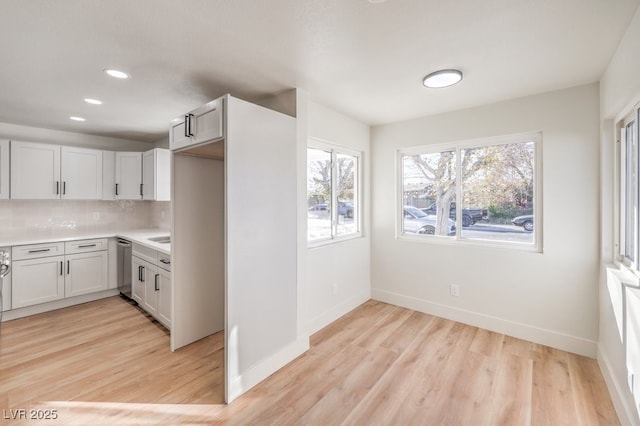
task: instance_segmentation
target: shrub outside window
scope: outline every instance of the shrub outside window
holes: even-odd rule
[[[431,241],[438,240],[458,241],[462,240],[505,244],[540,249],[541,209],[537,202],[541,187],[540,174],[541,134],[529,134],[434,146],[426,146],[399,151],[401,191],[401,220],[398,225],[400,236],[419,236]]]

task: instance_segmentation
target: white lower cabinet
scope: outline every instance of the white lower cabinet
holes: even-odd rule
[[[94,239],[73,241],[64,243],[59,242],[12,247],[12,309],[30,306],[108,289],[108,255],[106,239]]]
[[[159,291],[157,311],[158,319],[163,324],[169,329],[171,329],[171,298],[172,294],[171,285],[171,273],[168,271],[158,267],[159,281]]]
[[[15,261],[12,262],[12,309],[18,308],[59,300],[64,298],[64,255]]]
[[[146,268],[148,263],[134,256],[132,256],[131,264],[132,268],[132,291],[131,296],[138,304],[142,306],[144,302],[145,292],[145,277],[147,273]]]
[[[132,298],[148,313],[170,330],[171,328],[171,277],[168,268],[170,268],[170,257],[164,254],[140,245],[134,243],[133,247],[132,266]],[[148,260],[154,260],[154,263],[149,262]]]
[[[66,257],[65,297],[71,297],[91,293],[108,289],[108,251],[93,252],[68,255]]]

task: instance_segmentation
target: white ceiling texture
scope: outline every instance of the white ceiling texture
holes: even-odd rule
[[[638,0],[385,0],[40,0],[0,0],[0,122],[155,142],[167,134],[170,119],[227,92],[241,98],[254,98],[299,87],[309,93],[310,98],[373,126],[598,81],[638,6]],[[462,82],[447,89],[426,89],[421,85],[424,75],[442,68],[458,68],[465,74]],[[107,77],[102,70],[110,67],[128,72],[132,78],[122,81]],[[101,99],[105,104],[96,107],[83,102],[86,97]],[[87,119],[82,123],[70,121],[68,116],[81,116]]]

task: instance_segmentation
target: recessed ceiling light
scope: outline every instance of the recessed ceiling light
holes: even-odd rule
[[[458,70],[454,69],[444,69],[446,70],[441,70],[428,74],[423,80],[423,85],[430,88],[438,88],[447,87],[455,84],[462,80],[462,72]]]
[[[69,118],[74,121],[82,122],[86,121],[85,118],[80,117],[76,116],[73,116],[69,117]]]
[[[102,103],[102,101],[95,99],[90,98],[86,98],[83,100],[87,103],[95,105],[101,105]]]
[[[374,4],[378,4],[383,3],[387,0],[368,0],[369,3]]]
[[[126,79],[130,77],[127,73],[114,69],[105,69],[104,72],[111,76],[115,78],[122,79]]]

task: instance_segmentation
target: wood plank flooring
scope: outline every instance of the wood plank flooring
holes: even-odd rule
[[[129,424],[342,425],[615,425],[619,424],[596,361],[514,338],[371,300],[312,336],[311,349],[228,406],[223,404],[223,333],[218,333],[171,354],[168,333],[139,309],[116,297],[1,324],[0,342],[0,420],[6,424],[123,425]],[[55,412],[57,420],[19,420],[21,408],[29,415]]]

